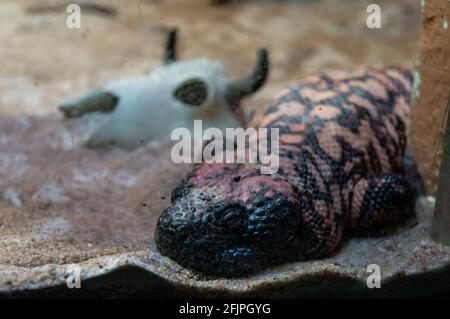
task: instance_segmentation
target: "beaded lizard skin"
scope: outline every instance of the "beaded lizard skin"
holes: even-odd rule
[[[261,175],[258,164],[198,164],[190,175],[172,192],[172,206],[163,212],[158,221],[155,237],[158,250],[182,265],[208,275],[235,276],[254,272],[282,262],[312,259],[328,256],[337,250],[347,234],[367,235],[380,234],[414,215],[415,192],[405,177],[404,157],[407,139],[406,130],[409,120],[411,89],[413,78],[410,72],[396,67],[381,68],[373,67],[349,74],[333,72],[312,76],[291,87],[277,98],[275,102],[265,113],[259,127],[279,128],[280,154],[279,171],[272,175]]]

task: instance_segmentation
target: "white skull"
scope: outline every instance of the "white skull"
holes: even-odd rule
[[[62,103],[58,108],[68,117],[80,116],[86,113],[97,111],[109,112],[109,119],[93,133],[86,143],[87,147],[96,147],[108,145],[115,145],[125,148],[133,149],[146,144],[151,141],[169,138],[173,129],[183,127],[193,132],[194,120],[202,120],[203,128],[216,127],[222,130],[242,126],[242,120],[236,111],[242,98],[256,91],[264,84],[268,70],[268,60],[266,50],[262,49],[258,51],[258,64],[253,74],[247,79],[236,81],[229,80],[224,66],[221,62],[203,58],[177,61],[174,48],[176,39],[176,29],[170,33],[166,49],[165,65],[158,68],[147,76],[134,77],[108,83],[96,90]]]

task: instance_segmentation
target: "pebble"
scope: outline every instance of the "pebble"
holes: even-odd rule
[[[22,201],[21,201],[19,192],[17,191],[13,188],[8,188],[4,191],[3,196],[4,200],[11,204],[13,206],[17,208],[23,207],[22,206]]]

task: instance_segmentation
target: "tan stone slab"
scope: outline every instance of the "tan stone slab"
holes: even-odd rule
[[[414,106],[412,114],[411,133],[411,149],[416,159],[427,189],[431,193],[436,193],[440,162],[442,155],[442,146],[445,129],[448,100],[450,88],[450,32],[449,28],[450,18],[450,2],[445,0],[422,1],[422,23],[420,47],[420,65],[416,77],[416,88]]]

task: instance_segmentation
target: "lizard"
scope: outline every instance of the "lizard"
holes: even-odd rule
[[[172,204],[160,215],[155,232],[156,245],[158,250],[181,265],[207,275],[230,277],[253,273],[281,263],[327,257],[336,252],[348,236],[375,235],[383,234],[413,216],[416,192],[405,176],[405,160],[413,78],[409,70],[394,66],[390,67],[366,67],[350,73],[332,71],[310,76],[289,87],[277,97],[261,118],[259,127],[279,129],[279,170],[271,175],[260,174],[259,163],[199,163],[172,193]]]

